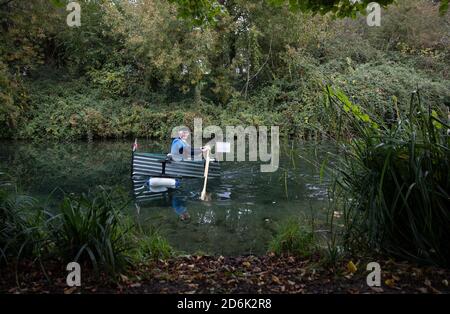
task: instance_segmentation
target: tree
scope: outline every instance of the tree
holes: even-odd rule
[[[307,0],[263,0],[273,6],[278,7],[286,5],[293,11],[300,11],[305,13],[322,14],[330,13],[334,16],[339,18],[348,17],[355,17],[358,12],[365,12],[366,6],[374,0],[317,0],[313,1]],[[202,25],[214,23],[219,16],[227,13],[226,8],[227,0],[204,0],[200,1],[190,0],[168,0],[177,4],[180,16],[191,20],[197,25]],[[449,0],[440,0],[440,13],[443,14],[448,11]],[[376,2],[385,7],[396,2],[393,0],[379,0]]]

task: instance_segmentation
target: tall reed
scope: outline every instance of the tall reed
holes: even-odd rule
[[[438,109],[422,104],[420,93],[415,91],[411,96],[409,113],[398,113],[394,121],[386,122],[382,119],[363,111],[358,105],[354,104],[342,93],[327,87],[329,105],[339,109],[339,113],[349,122],[355,132],[355,139],[343,145],[344,151],[337,165],[338,184],[345,192],[345,216],[349,217],[347,227],[347,239],[349,243],[367,243],[370,248],[379,249],[401,257],[423,262],[450,266],[450,139],[447,131],[450,127],[440,114]]]

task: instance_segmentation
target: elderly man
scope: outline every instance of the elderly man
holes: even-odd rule
[[[171,146],[170,154],[171,154],[173,160],[178,161],[189,159],[196,155],[200,154],[203,152],[207,151],[210,147],[195,148],[191,147],[187,142],[187,138],[188,138],[190,134],[189,129],[184,128],[178,131],[178,137],[173,140]]]

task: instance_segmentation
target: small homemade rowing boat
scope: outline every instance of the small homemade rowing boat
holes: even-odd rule
[[[179,183],[178,180],[182,178],[204,178],[205,172],[205,160],[191,160],[173,161],[170,155],[153,153],[136,152],[137,147],[137,143],[133,144],[132,161],[132,167],[131,176],[133,183],[133,189],[134,195],[137,201],[143,201],[161,197],[165,195],[169,188],[177,187]],[[218,161],[212,160],[209,165],[208,179],[218,177],[220,177],[220,166]],[[156,183],[153,186],[152,182]]]
[[[190,178],[203,178],[204,176],[205,160],[198,160],[200,161],[191,160],[173,161],[166,154],[144,153],[133,152],[132,176],[163,177],[181,178],[185,177]],[[220,167],[218,161],[212,161],[209,166],[209,173],[208,178],[216,177],[220,177]]]

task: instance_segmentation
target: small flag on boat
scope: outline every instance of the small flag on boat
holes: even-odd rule
[[[231,150],[231,143],[227,142],[217,142],[215,143],[216,147],[216,152],[219,153],[229,153]]]
[[[137,150],[138,149],[138,145],[137,140],[136,138],[132,147],[133,152]]]

